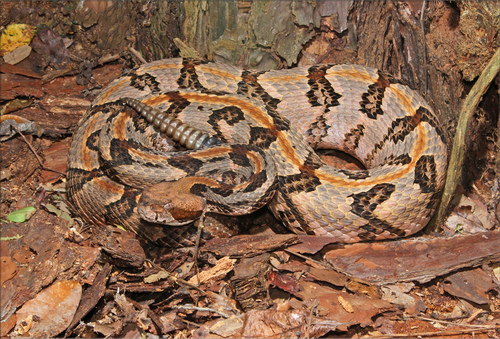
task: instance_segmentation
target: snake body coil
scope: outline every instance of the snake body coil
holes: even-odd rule
[[[435,114],[420,95],[392,77],[374,69],[356,65],[323,65],[268,72],[241,70],[235,67],[196,60],[170,59],[146,64],[113,82],[100,94],[79,124],[70,149],[68,172],[68,196],[79,214],[96,225],[120,224],[155,242],[172,229],[179,229],[208,212],[230,215],[247,214],[267,204],[278,219],[296,233],[334,236],[341,242],[385,239],[410,235],[422,229],[432,216],[444,179],[447,157],[446,140]],[[367,170],[355,171],[337,169],[325,164],[314,150],[339,149],[359,159]],[[187,150],[175,150],[178,144],[185,146]]]

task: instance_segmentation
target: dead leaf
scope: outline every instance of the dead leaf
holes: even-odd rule
[[[36,32],[36,27],[24,24],[9,24],[3,31],[0,40],[0,55],[4,55],[8,52],[12,51],[21,46],[28,45]]]
[[[36,52],[41,55],[49,55],[55,64],[63,64],[69,61],[69,52],[65,46],[61,36],[60,36],[51,29],[43,27],[39,30],[37,35],[32,41],[31,45]]]
[[[9,116],[15,119],[21,120],[25,120],[21,122],[29,122],[29,120],[16,116],[8,114],[7,113],[15,112],[16,111],[28,107],[33,103],[33,99],[21,99],[17,98],[8,102],[0,109],[1,118],[0,122],[4,120],[6,116]]]
[[[403,287],[409,284],[414,285],[410,283],[405,283],[401,284],[381,286],[382,295],[382,299],[390,302],[393,304],[404,305],[407,309],[415,306],[416,302],[415,298],[407,294],[408,290]]]
[[[14,65],[22,61],[28,57],[32,50],[31,46],[25,45],[19,47],[12,51],[5,54],[4,57],[4,61],[10,65]]]
[[[16,264],[12,261],[11,257],[9,255],[7,256],[3,256],[0,258],[1,268],[2,268],[0,272],[0,285],[2,285],[7,281],[14,277],[16,273],[17,269],[17,268]]]
[[[231,313],[234,314],[240,314],[240,312],[238,308],[237,303],[235,300],[225,296],[215,293],[211,291],[206,291],[207,295],[209,296],[212,301],[210,304],[210,307],[222,313],[227,314]]]
[[[247,338],[305,338],[307,334],[310,338],[320,337],[327,333],[336,329],[342,323],[316,317],[311,317],[309,310],[294,310],[286,311],[264,310],[253,310],[246,313],[246,318],[244,327],[240,336]]]
[[[304,281],[300,281],[303,290],[295,295],[302,299],[304,305],[312,304],[314,301],[318,301],[318,307],[328,319],[334,320],[342,324],[359,324],[364,327],[373,323],[372,317],[380,313],[397,308],[384,300],[376,299],[359,295],[353,295],[343,291],[338,291],[327,286],[323,286],[313,282]],[[342,305],[339,297],[341,297],[344,303]]]
[[[68,223],[68,227],[71,227],[72,223],[73,225],[73,220],[70,216],[68,212],[60,210],[58,208],[51,204],[46,204],[45,207],[47,210],[49,212],[54,214],[58,217],[67,221]]]
[[[289,251],[300,253],[305,253],[314,254],[321,250],[321,249],[327,245],[336,243],[339,241],[334,237],[319,236],[303,235],[298,235],[298,240],[299,238],[300,243],[287,248],[288,252]]]
[[[77,281],[67,280],[58,282],[39,292],[35,298],[27,302],[16,312],[17,320],[16,328],[22,328],[22,324],[28,319],[36,317],[36,321],[33,321],[29,330],[26,334],[33,337],[44,338],[56,336],[67,328],[71,322],[75,313],[81,298],[82,292],[82,287]]]
[[[24,134],[30,134],[41,135],[43,131],[37,126],[35,122],[26,119],[18,116],[7,114],[9,115],[2,115],[0,119],[0,137],[1,135],[0,141],[5,141],[17,134],[16,128]]]
[[[230,337],[235,338],[236,334],[240,332],[244,324],[244,315],[240,316],[232,316],[226,319],[220,319],[213,324],[209,328],[210,332],[211,332],[223,337]]]

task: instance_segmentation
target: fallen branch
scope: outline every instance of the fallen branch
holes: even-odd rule
[[[434,336],[442,338],[445,336],[458,335],[459,338],[461,334],[470,333],[480,333],[496,329],[496,326],[485,327],[487,328],[473,329],[453,330],[447,331],[425,332],[420,332],[401,334],[392,334],[388,336],[378,336],[375,338],[379,339],[402,338],[411,338],[428,337],[432,337]]]
[[[465,148],[465,138],[469,121],[472,119],[474,111],[493,80],[500,70],[500,49],[498,49],[493,56],[472,88],[464,101],[460,112],[448,167],[445,185],[440,203],[437,210],[435,219],[429,231],[437,231],[437,229],[444,221],[446,212],[453,195],[462,176]]]

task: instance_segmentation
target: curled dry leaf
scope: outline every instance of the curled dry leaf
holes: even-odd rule
[[[31,134],[41,136],[43,132],[43,130],[39,128],[35,122],[26,119],[15,115],[5,114],[0,117],[0,141],[6,141],[20,132],[24,134]]]
[[[69,52],[66,47],[61,36],[60,36],[51,29],[46,27],[40,29],[37,36],[33,40],[31,44],[32,48],[40,55],[47,55],[51,58],[54,63],[59,64],[63,64],[69,61]]]
[[[66,329],[71,322],[75,313],[81,298],[82,292],[82,286],[76,281],[67,280],[58,282],[39,292],[35,298],[27,302],[16,312],[17,320],[16,330],[21,330],[27,319],[33,319],[29,330],[23,334],[34,337],[41,338],[54,337]]]

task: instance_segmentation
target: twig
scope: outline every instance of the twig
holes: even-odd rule
[[[375,338],[379,339],[402,338],[417,338],[425,336],[427,337],[438,336],[442,338],[444,336],[456,335],[460,335],[464,333],[479,332],[483,332],[491,330],[494,330],[498,327],[492,326],[488,328],[472,329],[455,330],[447,331],[425,332],[408,333],[404,334],[403,333],[399,334],[392,334],[388,336],[378,336]]]
[[[128,48],[131,53],[137,58],[138,58],[140,62],[144,64],[144,63],[148,63],[147,62],[142,56],[139,51],[136,50],[132,47],[130,47]]]
[[[16,131],[22,138],[28,146],[36,158],[39,163],[40,167],[44,170],[51,171],[62,175],[65,176],[66,174],[57,170],[45,167],[42,160],[34,148],[31,144],[16,126],[12,126],[12,128],[16,130]]]
[[[307,323],[306,330],[306,339],[309,339],[310,337],[311,326],[313,317],[313,313],[316,311],[317,307],[319,304],[318,300],[314,299],[314,301],[310,308],[310,311]]]
[[[177,277],[171,274],[167,271],[150,260],[146,259],[151,265],[160,271],[164,272],[167,276],[167,277],[171,279],[176,283],[184,285],[192,288],[196,290],[206,296],[210,297],[211,296],[197,286],[183,279]]]
[[[489,62],[463,102],[458,121],[454,141],[452,148],[443,195],[437,210],[435,222],[432,231],[436,231],[439,226],[443,223],[448,206],[460,180],[462,175],[465,149],[465,138],[468,124],[471,119],[476,108],[485,92],[500,70],[500,49],[498,49]]]
[[[204,226],[204,212],[200,218],[199,220],[198,218],[197,225],[197,235],[195,244],[194,257],[194,263],[196,272],[197,280],[198,286],[200,282],[201,281],[199,275],[198,258],[200,245],[201,237]]]
[[[426,4],[426,0],[422,1],[422,6],[420,16],[420,25],[422,34],[423,56],[423,63],[424,75],[423,82],[421,90],[425,96],[426,92],[427,94],[427,62],[426,55],[427,51],[426,44],[425,32],[424,21],[424,16]]]
[[[225,318],[229,318],[232,316],[228,314],[217,310],[212,308],[202,307],[195,306],[190,304],[186,304],[184,305],[174,305],[171,307],[172,309],[187,310],[206,311],[215,313],[220,315]]]
[[[434,319],[421,316],[417,316],[416,318],[427,321],[431,322],[435,322],[445,324],[458,326],[462,326],[472,328],[490,328],[490,326],[488,325],[483,325],[463,324],[456,324],[458,323],[442,320]],[[486,311],[482,310],[480,310],[484,312]]]
[[[104,65],[106,63],[114,61],[120,59],[120,54],[116,54],[112,55],[107,54],[102,57],[98,59],[97,63],[100,65]]]
[[[477,318],[478,315],[483,313],[487,313],[486,311],[481,309],[477,309],[471,316],[466,319],[466,323],[470,323],[471,322],[476,318]]]

